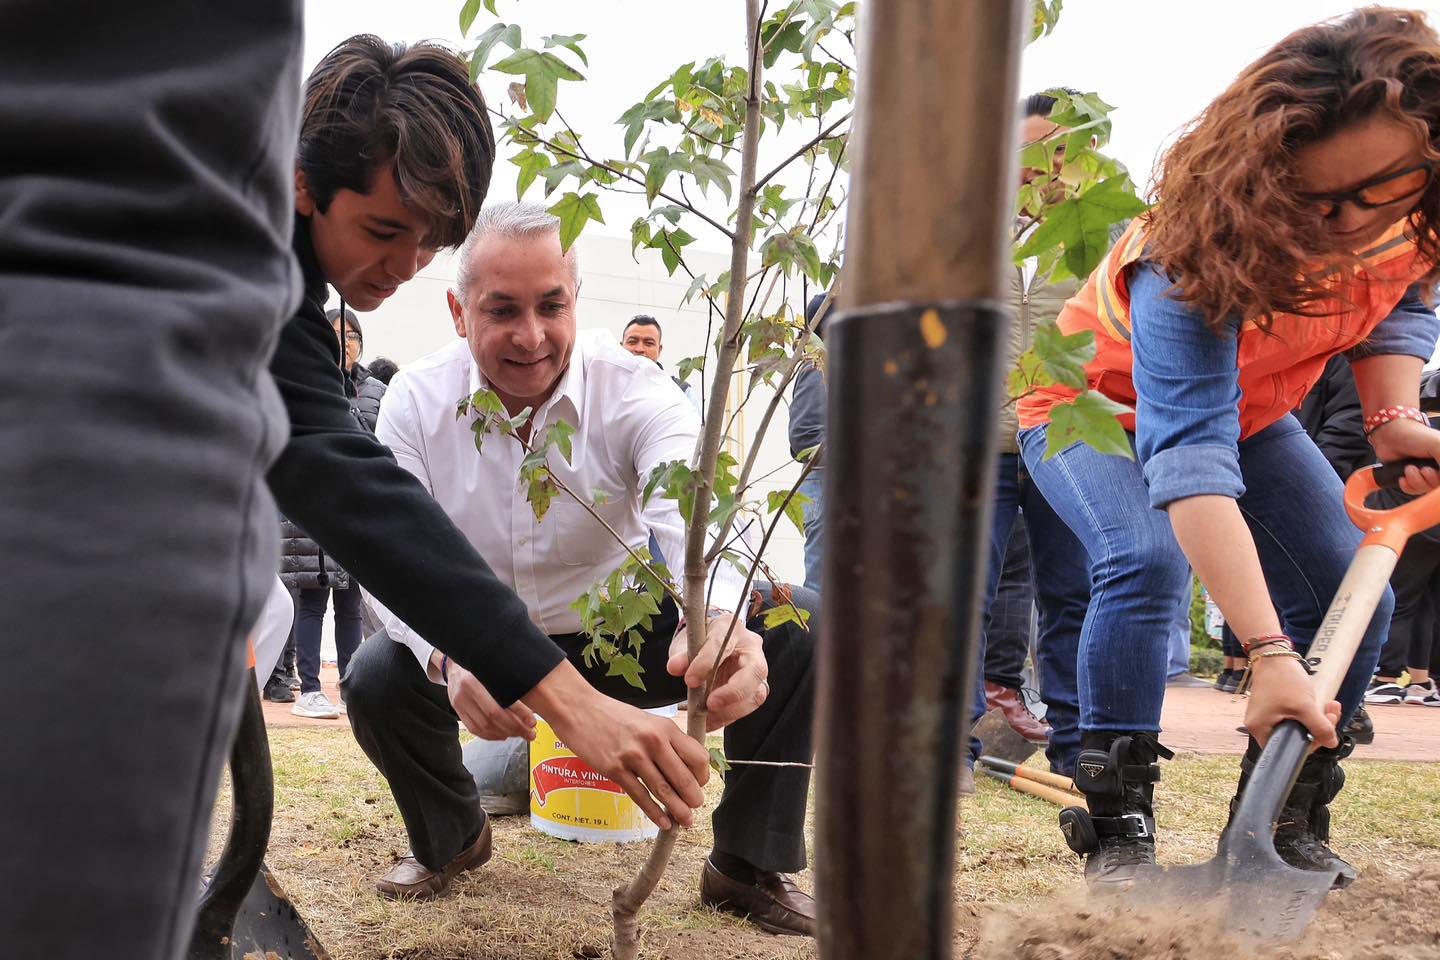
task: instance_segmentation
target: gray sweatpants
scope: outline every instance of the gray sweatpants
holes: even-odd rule
[[[300,0],[150,0],[136,5],[103,0],[3,0],[0,4],[0,740],[0,950],[6,957],[170,960],[186,947],[217,779],[237,722],[244,672],[243,637],[259,613],[279,557],[275,513],[262,476],[284,440],[284,413],[266,367],[280,325],[299,302],[299,276],[289,248],[300,56]]]

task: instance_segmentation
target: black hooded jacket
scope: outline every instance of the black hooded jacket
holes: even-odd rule
[[[419,481],[398,465],[388,449],[357,422],[345,393],[338,341],[324,310],[329,291],[311,244],[309,218],[296,217],[294,249],[304,273],[305,289],[300,308],[282,330],[271,370],[289,413],[291,437],[266,478],[283,514],[304,529],[362,585],[418,633],[478,678],[501,705],[508,705],[530,690],[564,658],[560,649],[531,622],[524,601],[500,581]]]

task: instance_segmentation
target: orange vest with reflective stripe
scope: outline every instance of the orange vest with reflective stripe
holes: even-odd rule
[[[1336,277],[1331,284],[1337,296],[1317,306],[1318,317],[1276,314],[1269,335],[1251,321],[1242,324],[1238,347],[1241,438],[1254,435],[1297,408],[1321,375],[1328,359],[1361,343],[1392,312],[1409,287],[1427,272],[1401,220],[1361,255],[1362,263],[1348,278]],[[1126,429],[1134,432],[1136,393],[1132,378],[1131,320],[1127,268],[1144,258],[1143,218],[1136,219],[1060,314],[1056,324],[1066,335],[1089,329],[1095,334],[1096,356],[1085,368],[1090,388],[1132,409],[1119,418]],[[1040,389],[1017,404],[1021,430],[1048,422],[1051,408],[1074,398],[1079,392],[1063,385]]]

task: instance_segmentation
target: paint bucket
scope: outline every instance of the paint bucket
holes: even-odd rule
[[[531,825],[542,833],[565,840],[593,843],[617,843],[641,841],[655,837],[659,831],[621,787],[597,772],[565,746],[542,716],[536,715],[536,737],[529,746]],[[646,711],[662,716],[675,714],[674,707]]]

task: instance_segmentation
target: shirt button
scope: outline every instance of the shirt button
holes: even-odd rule
[[[524,546],[528,542],[528,538],[522,537],[517,540],[517,545]]]

